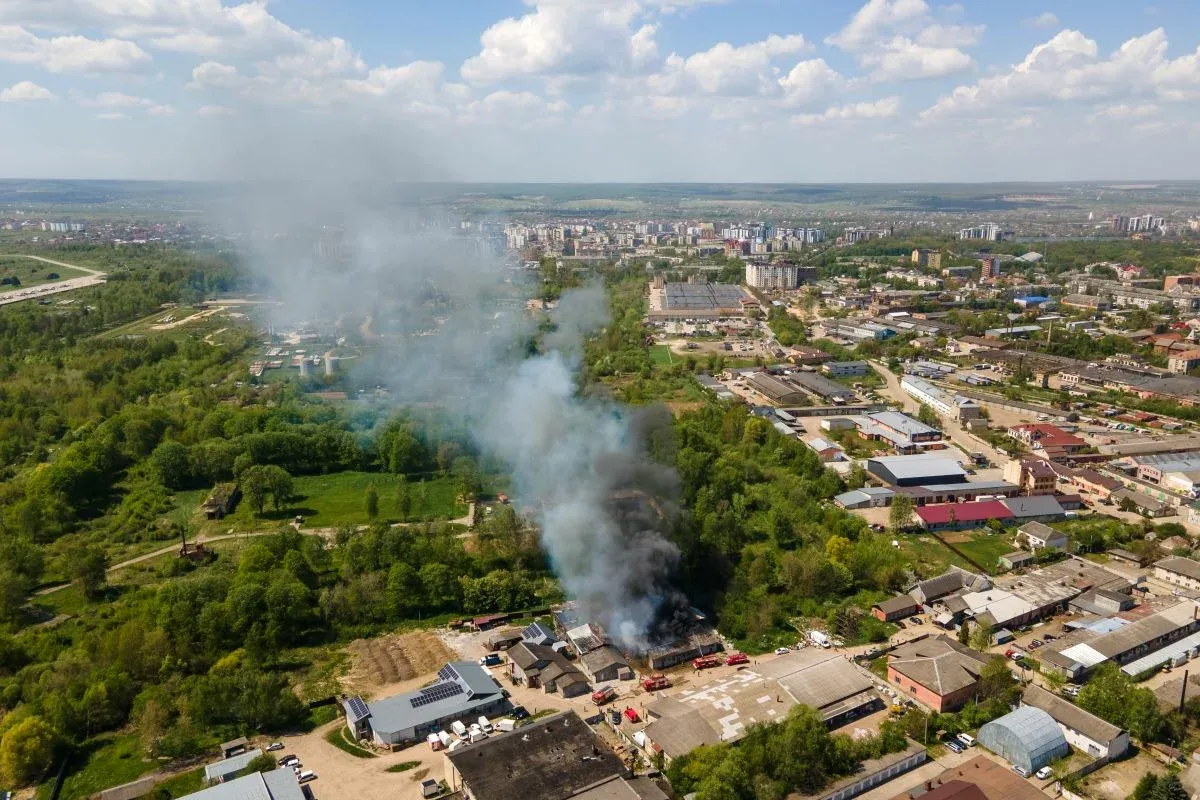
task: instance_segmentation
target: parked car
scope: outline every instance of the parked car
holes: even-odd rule
[[[1033,646],[1040,647],[1045,643],[1039,639],[1033,639],[1030,644]]]
[[[284,746],[282,742],[271,742],[266,748],[267,752],[272,752],[282,750]]]
[[[522,706],[515,706],[509,715],[516,720],[522,720],[528,718],[531,714]]]
[[[1049,634],[1045,634],[1044,638],[1046,642],[1050,642],[1056,640],[1056,636]]]
[[[279,759],[278,764],[284,767],[292,767],[299,766],[301,762],[297,756],[293,755],[286,755]]]
[[[1049,766],[1045,766],[1040,769],[1035,773],[1035,777],[1039,779],[1044,780],[1049,778],[1053,776],[1053,771]]]
[[[945,746],[952,751],[956,753],[960,753],[964,752],[964,747],[955,740],[948,740],[945,742]]]
[[[1031,773],[1023,767],[1019,765],[1013,765],[1012,769],[1019,775],[1024,778],[1029,778]]]
[[[480,664],[485,667],[492,666],[497,666],[501,664],[502,660],[499,654],[491,653],[480,658]]]
[[[787,654],[791,652],[788,647],[779,647],[774,651],[776,655],[783,655]]]
[[[956,738],[960,743],[966,747],[974,746],[975,740],[970,734],[964,733],[959,733]]]

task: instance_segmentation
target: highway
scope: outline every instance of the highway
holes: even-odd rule
[[[104,283],[106,273],[90,268],[37,256],[25,254],[13,254],[1,256],[7,258],[25,258],[86,273],[87,275],[80,277],[11,290],[0,294],[0,305],[8,304],[43,298],[52,295]]]

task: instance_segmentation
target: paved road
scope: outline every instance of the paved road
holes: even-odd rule
[[[106,273],[90,268],[37,256],[24,254],[14,254],[6,257],[21,257],[87,273],[86,276],[21,288],[0,293],[0,305],[8,304],[41,298],[60,293],[103,283]]]
[[[1009,460],[1008,456],[985,443],[973,438],[960,428],[956,420],[946,420],[943,429],[944,435],[965,452],[983,452],[993,464],[1001,467]],[[916,416],[920,409],[920,403],[902,390],[899,377],[878,362],[870,362],[872,367],[886,382],[886,387],[883,391],[890,398],[900,403],[903,410]]]

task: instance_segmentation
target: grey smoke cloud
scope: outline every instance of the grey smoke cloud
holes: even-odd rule
[[[456,233],[457,220],[405,203],[405,181],[428,170],[404,163],[402,140],[358,131],[341,139],[324,127],[319,137],[281,142],[267,158],[254,155],[253,175],[269,178],[246,186],[229,214],[235,230],[251,231],[241,240],[248,268],[266,279],[282,303],[268,310],[270,323],[336,325],[340,331],[369,338],[371,355],[354,368],[386,382],[397,405],[432,402],[459,415],[480,448],[510,468],[520,506],[534,508],[543,546],[566,592],[626,647],[645,647],[665,605],[676,609],[682,604],[670,581],[679,554],[666,535],[673,514],[674,472],[648,459],[643,451],[645,417],[600,398],[580,396],[577,381],[585,337],[609,322],[604,288],[596,283],[564,294],[551,316],[557,327],[543,338],[540,352],[531,355],[527,346],[537,328],[520,303],[532,290],[520,286],[521,274]],[[322,162],[319,170],[304,169],[314,159]]]

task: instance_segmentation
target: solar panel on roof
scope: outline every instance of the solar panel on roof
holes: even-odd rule
[[[350,713],[355,721],[363,719],[371,715],[364,701],[358,696],[354,696],[347,701]]]
[[[420,690],[418,694],[411,699],[411,705],[415,708],[450,698],[463,693],[463,688],[456,682],[435,684]]]

